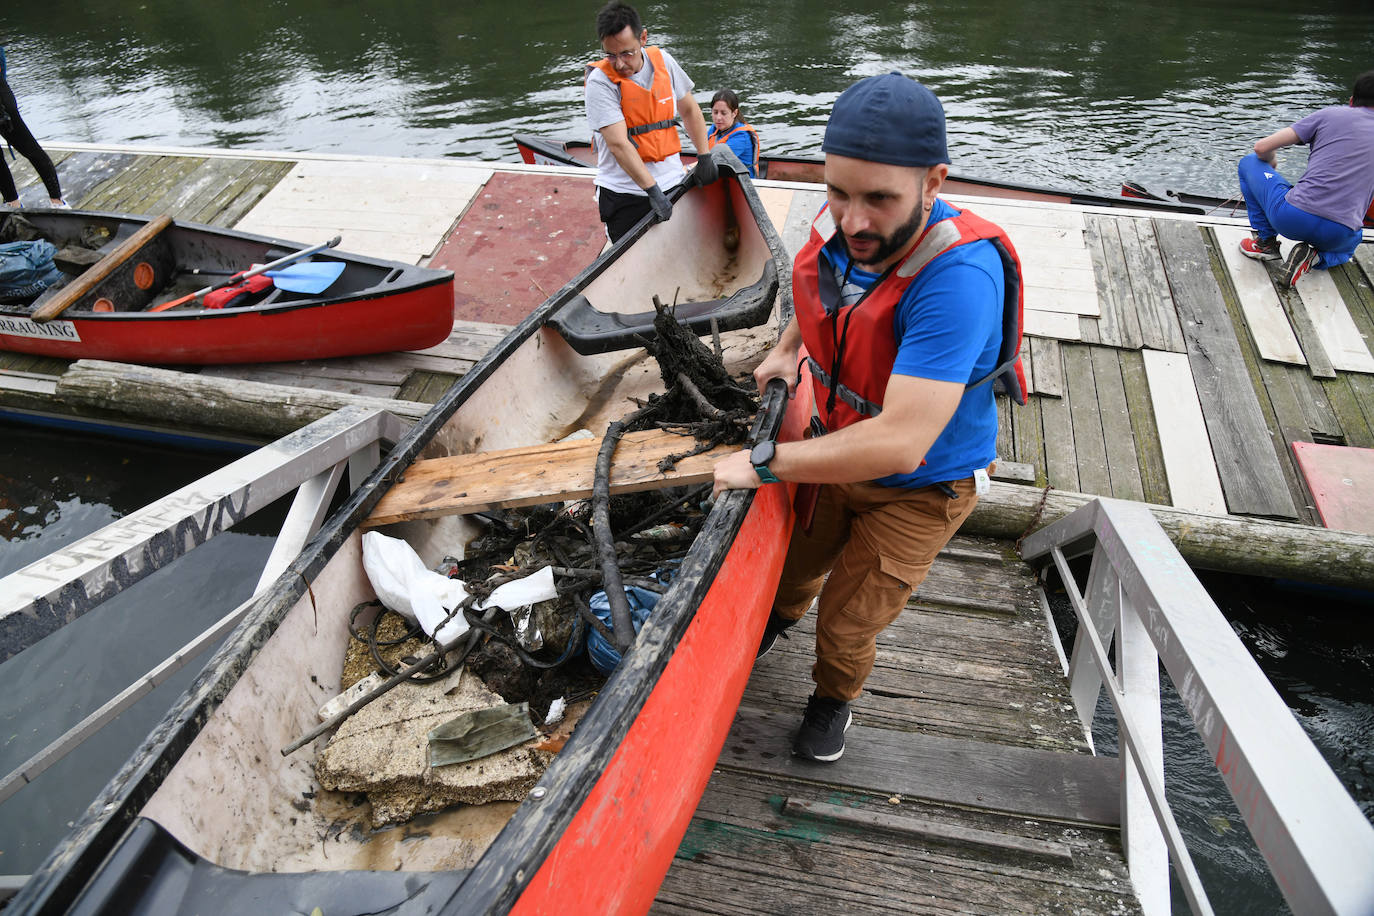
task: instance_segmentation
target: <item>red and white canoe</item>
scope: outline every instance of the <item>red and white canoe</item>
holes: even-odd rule
[[[453,314],[453,273],[329,249],[312,255],[310,263],[342,262],[343,273],[322,292],[306,293],[275,288],[264,291],[252,304],[218,309],[188,305],[161,312],[149,309],[224,280],[229,274],[282,259],[307,247],[296,243],[198,224],[174,222],[152,235],[106,277],[49,321],[34,321],[34,313],[63,289],[49,289],[35,302],[0,305],[0,349],[69,359],[90,358],[153,364],[218,364],[298,360],[426,348],[442,342],[451,331]],[[93,238],[103,241],[95,251],[108,257],[150,224],[146,217],[78,210],[33,210],[21,214],[60,250]],[[82,281],[82,272],[74,269],[71,285]]]
[[[790,312],[786,250],[750,183],[723,167],[721,179],[706,187],[679,191],[670,222],[639,225],[518,325],[406,434],[261,598],[215,658],[9,905],[8,913],[226,913],[230,912],[641,913],[648,910],[711,775],[751,669],[793,523],[789,485],[728,493],[717,501],[657,606],[563,748],[522,803],[461,806],[426,816],[423,824],[372,830],[340,823],[348,794],[326,792],[315,778],[318,741],[283,759],[281,748],[318,723],[317,707],[339,688],[352,608],[375,597],[360,564],[361,528],[418,457],[476,455],[479,474],[498,472],[509,449],[542,448],[581,427],[599,436],[664,384],[644,348],[654,296],[671,303],[706,335],[718,327],[728,369],[744,372],[767,352]],[[467,516],[417,517],[382,530],[405,538],[428,563],[456,552],[479,528]],[[809,386],[794,401],[772,389],[755,421],[755,437],[798,439],[810,414]]]

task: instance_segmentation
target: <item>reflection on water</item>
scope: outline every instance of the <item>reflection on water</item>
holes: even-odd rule
[[[0,776],[8,773],[125,688],[248,597],[271,548],[270,532],[281,525],[285,510],[279,503],[214,539],[0,666]],[[0,424],[0,440],[8,446],[0,456],[0,576],[6,575],[215,470],[231,458]],[[0,806],[0,874],[29,874],[195,676],[209,653],[166,681],[73,753]]]
[[[1226,196],[1234,193],[1236,161],[1252,142],[1317,107],[1344,102],[1355,73],[1369,66],[1374,14],[1367,3],[1255,4],[1246,0],[1080,0],[850,3],[842,13],[816,0],[780,0],[758,5],[707,0],[691,4],[640,3],[652,41],[661,42],[683,62],[704,101],[719,87],[736,88],[769,150],[814,153],[833,98],[856,78],[897,68],[931,85],[947,104],[956,173],[1111,191],[1125,178]],[[515,160],[510,134],[520,131],[586,136],[581,107],[582,66],[595,54],[594,7],[530,0],[517,8],[490,0],[446,5],[400,0],[384,5],[291,0],[265,5],[236,0],[106,0],[68,5],[59,17],[41,4],[9,3],[0,8],[0,40],[9,39],[13,85],[35,134],[56,141],[120,142]],[[1300,170],[1303,153],[1290,150],[1280,164]]]

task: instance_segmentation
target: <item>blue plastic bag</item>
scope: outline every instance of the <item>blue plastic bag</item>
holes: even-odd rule
[[[8,300],[21,300],[34,297],[60,280],[64,274],[54,265],[55,246],[44,240],[0,244],[0,298]]]
[[[594,666],[604,675],[609,676],[621,660],[621,653],[604,638],[597,628],[590,628],[587,643],[587,652]],[[661,597],[658,593],[634,586],[624,586],[626,596],[630,606],[633,629],[637,635],[643,624]],[[599,591],[590,598],[589,605],[598,618],[609,627],[612,623],[609,599],[605,591]]]

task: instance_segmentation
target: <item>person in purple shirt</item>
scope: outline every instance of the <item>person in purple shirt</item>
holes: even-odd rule
[[[1241,160],[1238,169],[1241,187],[1254,237],[1243,239],[1240,248],[1246,256],[1259,260],[1280,259],[1279,234],[1297,241],[1284,265],[1284,282],[1291,288],[1308,269],[1328,269],[1350,260],[1362,238],[1363,222],[1374,201],[1374,69],[1357,77],[1347,106],[1326,107],[1254,143],[1254,152]],[[1275,150],[1297,144],[1310,145],[1309,165],[1295,187],[1289,184],[1275,167]]]

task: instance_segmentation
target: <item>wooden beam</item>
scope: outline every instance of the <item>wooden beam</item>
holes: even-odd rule
[[[1374,536],[1279,521],[1195,512],[1167,506],[1147,506],[1191,567],[1270,578],[1289,578],[1307,582],[1368,590],[1374,589]],[[959,531],[962,535],[1015,539],[1065,516],[1096,497],[1053,489],[1048,493],[1036,488],[993,481],[990,493],[982,497]]]
[[[602,440],[591,438],[415,461],[396,485],[381,499],[364,525],[375,526],[403,521],[584,498],[592,493],[595,464]],[[612,494],[710,482],[714,463],[741,446],[719,446],[707,452],[682,459],[672,471],[659,471],[659,461],[692,450],[696,440],[667,432],[654,430],[625,433],[617,447],[612,465],[610,486]]]
[[[42,323],[55,318],[91,290],[120,266],[137,254],[171,224],[171,217],[165,214],[151,220],[107,255],[73,281],[58,291],[32,313],[31,318],[35,323]]]

